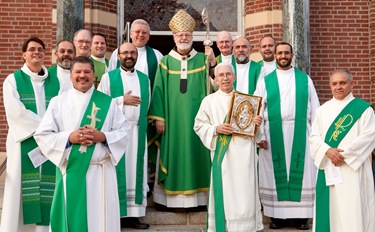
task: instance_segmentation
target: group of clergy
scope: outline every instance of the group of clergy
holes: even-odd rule
[[[287,226],[291,218],[295,228],[309,230],[308,218],[314,218],[313,231],[375,231],[375,203],[373,178],[368,157],[375,146],[375,116],[370,104],[351,95],[354,82],[351,73],[345,69],[337,69],[331,74],[329,83],[334,98],[321,106],[311,78],[306,74],[292,65],[294,54],[292,46],[287,42],[276,43],[272,36],[263,36],[259,49],[263,59],[259,62],[250,61],[251,45],[245,37],[239,37],[233,41],[229,32],[219,32],[216,44],[221,54],[215,58],[212,47],[206,46],[203,54],[192,47],[195,19],[184,10],[179,10],[170,21],[175,47],[165,56],[147,45],[150,35],[150,27],[144,19],[135,19],[130,28],[131,43],[126,42],[113,52],[109,62],[105,57],[107,48],[105,34],[93,34],[84,29],[75,32],[73,42],[64,39],[56,44],[56,65],[48,69],[43,66],[45,43],[35,36],[25,41],[22,48],[23,67],[7,77],[3,85],[4,103],[9,130],[7,140],[7,172],[0,231],[119,231],[123,228],[148,229],[149,225],[138,220],[146,214],[149,175],[148,166],[155,165],[153,199],[158,210],[172,211],[176,209],[190,211],[205,210],[208,204],[207,231],[259,231],[263,229],[261,206],[265,215],[271,218],[270,229],[279,229]],[[233,96],[237,92],[258,96],[262,98],[260,112],[247,107],[247,126],[257,127],[253,137],[237,134],[227,119]]]

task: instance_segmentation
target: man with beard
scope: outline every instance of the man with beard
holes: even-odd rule
[[[74,35],[73,42],[76,49],[76,56],[84,56],[88,57],[90,56],[90,52],[92,40],[92,36],[91,32],[85,29],[81,29],[74,33]]]
[[[92,36],[91,54],[90,58],[91,58],[94,64],[95,72],[95,87],[97,88],[99,84],[103,74],[107,72],[108,65],[109,63],[108,59],[105,58],[105,54],[107,49],[105,34],[97,33]]]
[[[224,63],[231,64],[235,67],[236,61],[232,53],[233,42],[232,37],[230,33],[226,31],[221,31],[218,35],[216,43],[216,45],[220,52],[220,55],[216,57],[216,60],[218,64],[222,62]]]
[[[160,156],[158,162],[153,195],[157,209],[167,209],[163,206],[174,208],[191,208],[201,206],[201,209],[205,209],[210,177],[210,158],[209,153],[193,130],[194,120],[202,100],[207,95],[206,88],[207,83],[206,70],[206,57],[204,53],[199,53],[192,48],[195,20],[183,10],[179,10],[170,21],[169,26],[173,32],[173,36],[176,47],[171,50],[168,55],[164,56],[157,70],[150,109],[149,118],[154,120],[157,131],[161,136]],[[211,47],[207,46],[204,51],[209,58],[211,68],[216,65],[216,60]]]
[[[141,223],[137,218],[145,216],[147,201],[146,197],[148,189],[147,180],[147,141],[146,134],[148,122],[147,118],[150,99],[150,82],[147,75],[138,70],[134,70],[138,55],[136,46],[131,43],[124,43],[118,49],[118,58],[122,66],[103,75],[102,80],[98,88],[98,90],[103,92],[115,98],[118,106],[131,124],[130,139],[125,155],[116,168],[117,172],[119,191],[121,217],[126,217],[121,219],[121,225],[126,228],[143,229],[149,228],[149,224]]]
[[[309,230],[307,219],[313,217],[313,211],[315,188],[316,169],[309,154],[309,144],[308,140],[313,117],[316,109],[320,104],[312,81],[309,76],[291,65],[294,54],[290,44],[283,42],[277,45],[275,56],[278,67],[260,82],[254,94],[263,97],[261,114],[264,121],[264,136],[259,145],[261,149],[259,155],[259,182],[260,196],[263,207],[264,215],[271,217],[270,229],[279,229],[284,227],[288,218],[293,219],[295,227],[302,230]]]
[[[258,62],[258,63],[264,67],[267,75],[276,69],[276,61],[274,56],[276,43],[273,37],[268,35],[265,35],[260,41],[260,53],[263,58],[264,59]]]
[[[71,41],[67,40],[62,40],[57,43],[56,48],[54,54],[56,58],[56,65],[52,66],[48,69],[49,75],[53,76],[58,78],[60,83],[60,92],[62,92],[71,88],[72,84],[70,80],[70,73],[71,63],[72,61],[75,57],[75,49],[74,45]]]
[[[250,61],[251,47],[250,43],[247,39],[243,37],[239,37],[234,41],[233,46],[233,53],[236,60],[236,64],[234,67],[237,78],[233,85],[234,85],[235,90],[244,93],[249,94],[253,94],[256,88],[258,82],[262,80],[266,74],[265,69],[260,65],[254,61]]]

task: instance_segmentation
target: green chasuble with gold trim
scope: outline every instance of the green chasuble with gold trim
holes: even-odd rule
[[[193,129],[194,121],[202,100],[206,95],[206,75],[205,62],[206,58],[203,53],[198,53],[192,50],[189,57],[180,55],[176,51],[172,50],[168,55],[164,56],[157,70],[149,113],[149,118],[164,121],[166,130],[161,137],[160,159],[159,162],[158,183],[164,187],[164,191],[168,194],[191,194],[203,191],[208,191],[210,179],[210,168],[211,164],[209,150],[205,148],[201,141]],[[181,78],[186,75],[186,93],[181,93],[180,88]]]

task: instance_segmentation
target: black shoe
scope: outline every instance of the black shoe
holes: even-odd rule
[[[309,230],[310,228],[309,224],[305,223],[306,224],[301,224],[295,227],[298,229],[301,230]]]
[[[283,225],[275,223],[276,222],[271,222],[271,224],[269,226],[270,229],[280,229],[284,227]]]
[[[150,227],[149,224],[143,223],[140,222],[138,218],[134,217],[131,217],[127,218],[121,218],[121,228],[125,228],[142,229],[148,229]]]

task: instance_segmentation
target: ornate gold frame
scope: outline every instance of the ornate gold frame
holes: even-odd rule
[[[246,94],[235,92],[232,97],[230,109],[228,116],[228,122],[234,129],[234,134],[238,134],[247,136],[254,137],[256,133],[257,127],[252,119],[259,114],[261,106],[262,97]]]

